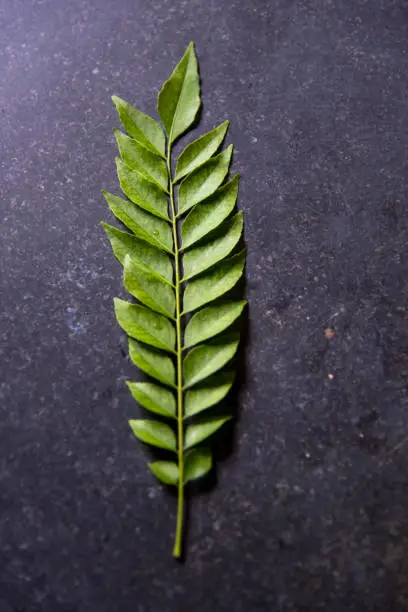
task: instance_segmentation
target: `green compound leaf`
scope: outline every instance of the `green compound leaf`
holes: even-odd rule
[[[212,469],[212,457],[210,449],[206,448],[196,448],[187,452],[185,456],[184,481],[186,483],[204,476]]]
[[[176,175],[173,182],[177,182],[185,176],[210,159],[220,146],[225,137],[230,121],[226,121],[218,127],[189,144],[180,155],[177,161]]]
[[[126,382],[135,400],[139,402],[145,409],[165,417],[176,418],[176,401],[173,393],[166,389],[156,384],[139,382]]]
[[[227,149],[198,168],[185,178],[183,180],[180,185],[178,197],[179,201],[178,211],[182,215],[195,205],[209,197],[220,187],[228,173],[230,163],[232,157],[233,145],[230,145]]]
[[[156,461],[158,462],[148,463],[149,468],[159,481],[163,483],[163,484],[176,486],[178,482],[179,476],[179,471],[177,463],[166,461]]]
[[[115,105],[118,112],[119,118],[124,128],[128,134],[142,145],[154,153],[163,157],[165,156],[165,137],[161,127],[154,119],[134,108],[129,104],[117,96],[112,96],[112,100]]]
[[[197,59],[195,53],[193,43],[190,43],[183,57],[178,65],[177,65],[169,79],[165,82],[159,94],[158,101],[158,110],[160,117],[168,135],[170,144],[189,128],[194,121],[200,106],[201,102]]]
[[[165,162],[137,141],[127,136],[120,131],[116,129],[114,131],[121,158],[126,165],[146,176],[150,180],[156,182],[166,193],[168,184],[168,175]]]
[[[172,451],[176,451],[176,438],[172,429],[167,425],[157,421],[141,419],[137,419],[128,421],[135,436],[145,443],[164,449]]]
[[[142,382],[127,382],[131,394],[138,404],[141,413],[150,412],[156,419],[135,418],[129,421],[134,434],[145,444],[175,453],[172,460],[159,460],[148,463],[150,470],[160,482],[177,488],[178,496],[177,523],[173,555],[180,558],[182,552],[183,522],[185,501],[184,488],[187,483],[208,474],[213,464],[211,449],[200,445],[214,434],[231,416],[219,417],[208,411],[226,397],[234,382],[233,364],[240,337],[236,324],[247,303],[242,299],[218,300],[236,286],[244,271],[245,251],[235,254],[243,235],[243,214],[234,212],[238,194],[239,175],[226,183],[232,156],[232,144],[220,152],[229,124],[228,120],[188,144],[176,160],[172,158],[172,145],[195,121],[201,104],[198,65],[192,42],[158,95],[158,112],[166,134],[156,120],[142,113],[118,97],[112,97],[126,134],[114,128],[120,158],[116,159],[118,178],[126,199],[102,191],[110,210],[130,231],[122,231],[106,223],[102,224],[114,254],[123,266],[123,284],[136,303],[115,298],[114,305],[117,321],[129,338],[130,361],[150,379]]]
[[[182,244],[184,251],[202,239],[213,230],[217,228],[228,216],[234,208],[237,199],[238,189],[239,175],[236,175],[232,180],[222,187],[217,190],[212,197],[197,205],[191,210],[181,225],[181,230]]]

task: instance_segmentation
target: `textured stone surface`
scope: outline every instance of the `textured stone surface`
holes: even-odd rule
[[[0,599],[15,612],[179,612],[404,611],[408,609],[408,396],[408,219],[407,6],[402,0],[388,2],[288,0],[233,2],[158,0],[0,0],[2,42],[0,91],[2,240],[1,245]],[[233,452],[217,465],[217,487],[192,499],[186,565],[175,564],[170,556],[176,509],[174,498],[161,489],[146,470],[147,452],[133,439],[125,420],[138,412],[123,382],[134,372],[123,355],[125,342],[112,313],[112,296],[121,294],[119,265],[114,261],[97,221],[110,218],[99,189],[117,189],[113,161],[115,150],[111,129],[117,122],[109,96],[115,92],[153,114],[156,92],[192,38],[198,45],[205,105],[200,130],[208,130],[226,118],[232,120],[229,140],[236,144],[234,169],[243,173],[239,204],[245,211],[248,249],[247,292],[250,301],[246,377],[236,400],[240,415],[234,437]]]

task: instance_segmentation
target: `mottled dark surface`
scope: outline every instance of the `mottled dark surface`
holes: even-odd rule
[[[0,0],[1,42],[0,120],[2,233],[1,250],[0,599],[0,612],[272,612],[309,611],[351,612],[408,610],[408,215],[408,128],[407,93],[408,5],[402,0],[216,2],[203,0]],[[247,289],[250,304],[246,380],[237,398],[240,412],[233,453],[218,465],[216,489],[196,496],[191,505],[187,563],[183,566],[170,559],[176,504],[146,470],[147,454],[131,435],[125,419],[139,413],[123,382],[135,372],[122,354],[125,342],[112,314],[112,296],[121,293],[120,272],[97,221],[110,218],[99,188],[116,189],[112,127],[118,123],[109,96],[115,92],[153,114],[156,92],[192,38],[198,45],[205,105],[200,130],[208,130],[226,118],[232,120],[229,140],[236,144],[234,169],[242,172],[240,207],[246,211]]]

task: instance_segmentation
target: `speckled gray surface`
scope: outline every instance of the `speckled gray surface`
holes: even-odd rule
[[[408,8],[403,0],[209,2],[168,0],[0,0],[1,44],[1,296],[0,605],[15,612],[175,612],[406,611],[408,607],[408,278],[408,160]],[[111,129],[117,122],[109,96],[115,92],[153,113],[156,92],[191,39],[197,41],[205,106],[200,130],[210,129],[226,117],[231,120],[230,140],[236,144],[234,168],[242,173],[240,205],[245,211],[248,249],[247,290],[250,306],[246,377],[237,400],[240,412],[233,453],[218,465],[216,488],[192,499],[186,565],[177,565],[170,556],[176,509],[174,500],[158,487],[146,469],[146,453],[132,437],[125,420],[138,412],[123,383],[134,371],[122,354],[125,343],[112,314],[112,297],[120,292],[120,272],[97,222],[110,219],[99,189],[116,189],[113,160],[115,152]],[[326,328],[334,329],[334,337],[326,339]]]

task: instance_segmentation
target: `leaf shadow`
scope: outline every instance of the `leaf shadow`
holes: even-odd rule
[[[192,502],[195,496],[208,494],[218,485],[218,465],[222,462],[227,461],[234,453],[238,445],[237,428],[241,414],[240,397],[247,381],[247,361],[248,347],[250,343],[250,327],[249,306],[247,305],[238,321],[229,329],[232,331],[239,330],[241,334],[241,339],[238,351],[233,361],[236,374],[234,383],[228,395],[216,406],[207,411],[204,415],[221,416],[232,415],[232,419],[223,425],[211,438],[211,445],[213,457],[213,466],[210,472],[202,479],[188,484],[186,488],[185,533],[185,552],[189,548],[188,543],[191,524],[190,517]],[[234,300],[243,299],[246,295],[246,279],[244,275],[238,284],[227,294],[223,296],[222,300],[229,299]]]

